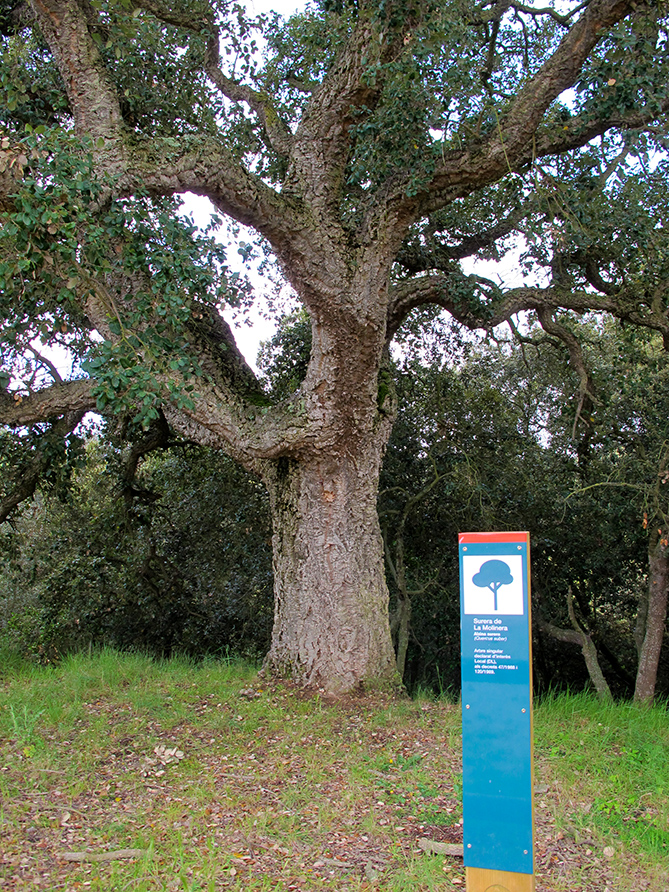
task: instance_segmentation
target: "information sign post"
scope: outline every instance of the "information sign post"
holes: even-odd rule
[[[467,876],[467,892],[534,892],[531,642],[529,563],[529,534],[525,532],[463,533],[459,536],[460,568],[463,740],[463,808],[464,860]]]

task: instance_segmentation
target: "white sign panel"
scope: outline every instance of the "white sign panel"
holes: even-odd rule
[[[462,581],[464,594],[464,613],[485,615],[523,615],[523,572],[522,555],[465,555],[462,559],[464,576]]]

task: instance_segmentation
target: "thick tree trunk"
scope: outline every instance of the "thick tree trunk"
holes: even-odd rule
[[[377,515],[378,477],[387,433],[380,431],[354,457],[343,449],[297,461],[283,457],[266,468],[264,475],[271,499],[274,526],[273,547],[274,556],[275,614],[272,644],[264,666],[276,674],[289,676],[301,683],[338,694],[375,686],[394,686],[398,684],[389,626],[388,595],[384,572],[383,547]]]
[[[634,699],[638,703],[652,703],[654,697],[660,654],[664,636],[669,590],[669,550],[659,541],[649,551],[649,582],[645,631],[639,657]]]

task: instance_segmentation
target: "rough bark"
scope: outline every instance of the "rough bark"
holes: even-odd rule
[[[649,550],[648,598],[646,607],[645,630],[639,656],[634,697],[635,702],[643,704],[651,704],[654,698],[658,667],[665,629],[669,591],[669,551],[662,541],[657,541]]]
[[[18,393],[11,394],[0,389],[0,423],[12,426],[25,426],[45,421],[50,418],[68,413],[83,413],[94,410],[96,404],[90,380],[76,380],[68,382],[55,384],[40,391],[25,396]]]
[[[264,665],[273,672],[295,678],[302,683],[337,695],[364,686],[396,686],[397,678],[388,620],[388,592],[383,571],[383,548],[376,509],[377,482],[387,432],[382,430],[353,456],[343,447],[299,462],[285,457],[265,466],[263,475],[270,494],[273,518],[275,617],[271,648]]]

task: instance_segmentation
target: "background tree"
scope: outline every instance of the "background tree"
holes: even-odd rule
[[[263,488],[227,457],[199,447],[165,444],[163,451],[146,456],[130,477],[129,460],[146,436],[128,430],[123,448],[115,447],[101,432],[86,445],[85,464],[74,473],[65,499],[44,487],[33,507],[16,517],[14,534],[0,540],[1,577],[0,590],[0,638],[7,647],[47,661],[77,648],[105,645],[141,649],[162,657],[176,651],[197,656],[231,653],[255,659],[266,653],[273,619],[269,505]]]
[[[389,344],[410,312],[430,303],[444,307],[464,326],[492,328],[522,310],[536,310],[545,329],[570,342],[554,316],[558,308],[604,310],[669,334],[666,291],[639,286],[620,264],[625,251],[610,256],[608,232],[591,232],[578,251],[562,250],[576,232],[563,212],[563,178],[583,195],[579,213],[605,202],[613,170],[623,183],[646,152],[665,138],[669,92],[666,20],[661,7],[618,0],[594,0],[557,9],[495,3],[469,4],[408,0],[320,6],[284,23],[274,18],[266,24],[267,59],[255,55],[256,27],[235,4],[199,2],[47,0],[7,7],[2,15],[4,107],[0,183],[4,385],[0,397],[0,421],[17,428],[91,409],[127,413],[147,427],[162,417],[190,440],[220,448],[262,478],[269,493],[273,518],[275,618],[267,667],[335,692],[395,679],[376,498],[380,467],[396,408],[388,368]],[[229,274],[221,248],[177,217],[178,196],[189,191],[208,197],[219,213],[254,230],[277,261],[311,320],[311,354],[299,389],[277,402],[270,400],[238,351],[219,310],[229,296],[240,300],[240,284]],[[469,256],[500,256],[514,231],[529,239],[547,231],[530,261],[546,272],[546,285],[504,289],[463,272],[460,261]],[[71,379],[40,381],[19,373],[30,346],[64,343],[77,360]],[[665,235],[652,207],[644,209],[657,246]]]
[[[663,370],[666,360],[661,341],[595,317],[580,321],[579,341],[598,403],[584,417],[577,372],[569,364],[564,342],[547,335],[539,326],[488,346],[472,341],[459,353],[454,347],[439,362],[431,352],[426,366],[409,359],[406,375],[399,371],[400,408],[384,465],[379,506],[382,526],[392,561],[402,554],[406,588],[422,594],[412,599],[405,677],[406,684],[457,688],[459,682],[457,533],[462,530],[528,529],[532,532],[535,680],[537,689],[566,685],[577,689],[590,682],[605,695],[632,696],[640,666],[638,658],[649,579],[650,506],[665,485],[658,470],[667,434]],[[390,566],[391,615],[401,616],[405,597]],[[667,689],[666,659],[660,671],[660,690]],[[440,342],[449,343],[448,332],[442,332]]]
[[[543,417],[539,388],[527,393],[535,378],[517,360],[512,344],[486,345],[473,339],[460,344],[452,329],[441,333],[438,341],[452,345],[441,360],[431,352],[424,366],[413,357],[399,374],[400,407],[384,464],[378,509],[391,561],[403,560],[406,588],[411,592],[409,640],[404,679],[409,688],[421,687],[459,689],[459,601],[457,535],[461,530],[532,529],[534,555],[541,552],[545,530],[556,526],[555,507],[565,492],[550,449],[542,448],[541,436]],[[403,616],[407,596],[398,585],[398,574],[390,566],[391,618]],[[551,662],[545,682],[555,681],[560,659]],[[569,681],[577,686],[582,683],[578,672],[568,672]]]
[[[582,649],[594,687],[604,696],[611,696],[600,661],[614,678],[617,691],[630,693],[646,686],[652,699],[664,631],[667,585],[662,566],[667,545],[662,544],[666,497],[662,469],[669,432],[664,394],[666,354],[658,340],[600,319],[582,321],[577,329],[582,371],[587,370],[587,395],[577,389],[573,368],[559,372],[560,357],[544,334],[534,343],[527,337],[524,356],[533,369],[535,390],[542,391],[543,436],[562,489],[557,495],[562,506],[549,533],[548,555],[539,554],[532,580],[543,608],[538,615],[540,628],[564,642],[575,643]],[[563,617],[561,629],[545,621],[544,610]],[[649,598],[660,620],[651,620],[649,632],[645,632]],[[567,601],[560,606],[549,592],[561,589]],[[647,659],[640,657],[645,635]]]

